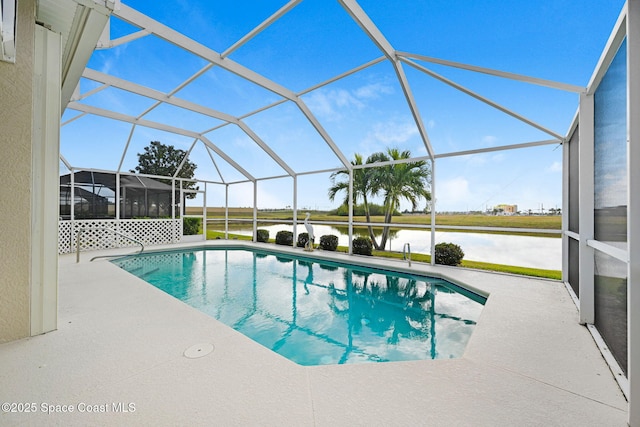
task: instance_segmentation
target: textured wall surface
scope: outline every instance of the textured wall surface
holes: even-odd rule
[[[30,264],[31,228],[31,175],[33,58],[35,14],[35,0],[19,0],[16,43],[17,57],[15,64],[0,62],[0,178],[0,250],[0,343],[28,336],[29,332]]]

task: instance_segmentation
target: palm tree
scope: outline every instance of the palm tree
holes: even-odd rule
[[[426,161],[415,161],[374,168],[358,168],[353,171],[353,200],[354,204],[362,198],[367,223],[371,223],[368,197],[380,194],[384,197],[384,223],[391,223],[393,212],[398,209],[401,200],[405,199],[412,203],[413,210],[417,209],[418,202],[424,197],[428,202],[432,197],[428,189],[431,173]],[[348,190],[349,186],[348,171],[338,171],[331,175],[332,185],[329,190],[329,197],[332,202],[338,193],[343,190],[347,193],[344,204],[348,204]],[[400,152],[397,148],[389,148],[386,153],[378,152],[373,154],[368,157],[365,164],[371,165],[383,161],[410,159],[412,154],[408,150]],[[372,227],[368,226],[369,235],[376,250],[384,250],[389,234],[390,226],[384,226],[380,244],[377,243]],[[362,166],[362,155],[356,153],[351,165]],[[346,180],[339,181],[335,178],[346,176]]]
[[[423,198],[427,201],[431,200],[431,194],[429,190],[431,172],[426,161],[418,161],[399,163],[382,167],[376,174],[375,184],[372,188],[374,195],[381,191],[384,197],[385,216],[384,223],[391,223],[393,212],[398,209],[402,199],[409,201],[412,205],[412,209],[416,210],[418,206],[418,202]],[[407,150],[401,152],[396,148],[388,148],[386,153],[389,158],[393,160],[402,160],[411,158],[411,153]],[[384,226],[379,247],[384,248],[389,235],[389,226]]]
[[[371,169],[358,168],[353,170],[353,192],[352,196],[354,206],[362,198],[367,223],[371,222],[368,200],[368,196],[372,194],[373,176]],[[329,190],[328,195],[332,202],[340,191],[345,191],[345,199],[343,203],[348,206],[349,204],[349,172],[344,170],[332,173],[330,177],[332,185]],[[359,166],[363,165],[363,158],[361,154],[356,153],[351,164],[355,166]],[[368,226],[369,234],[375,246],[375,238],[372,227]],[[374,156],[370,156],[365,163],[370,163],[377,160]],[[341,181],[337,181],[338,177],[347,178]]]

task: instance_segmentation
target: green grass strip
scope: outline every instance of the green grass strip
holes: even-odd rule
[[[497,272],[557,280],[561,280],[562,276],[561,271],[497,264],[475,261],[462,260],[461,267]],[[373,250],[372,255],[377,257],[397,259],[402,259],[402,252],[397,252],[381,251]],[[417,262],[430,263],[431,259],[429,254],[412,253],[411,256],[412,261]],[[225,239],[224,233],[216,231],[207,231],[207,240]],[[235,240],[252,241],[252,236],[234,234],[229,233],[229,240]],[[347,253],[349,249],[345,246],[338,246],[337,251]],[[269,239],[269,243],[275,243],[275,239]]]

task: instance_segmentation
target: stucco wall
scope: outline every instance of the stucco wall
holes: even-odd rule
[[[30,278],[31,214],[32,116],[33,66],[35,0],[18,0],[16,46],[17,58],[15,64],[0,62],[0,247],[0,343],[28,336],[30,331],[29,318]]]

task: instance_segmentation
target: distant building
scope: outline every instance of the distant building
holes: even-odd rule
[[[504,214],[509,215],[513,215],[517,213],[518,209],[517,210],[517,205],[513,205],[501,204],[494,207],[495,212],[496,211],[501,211],[503,215]]]

